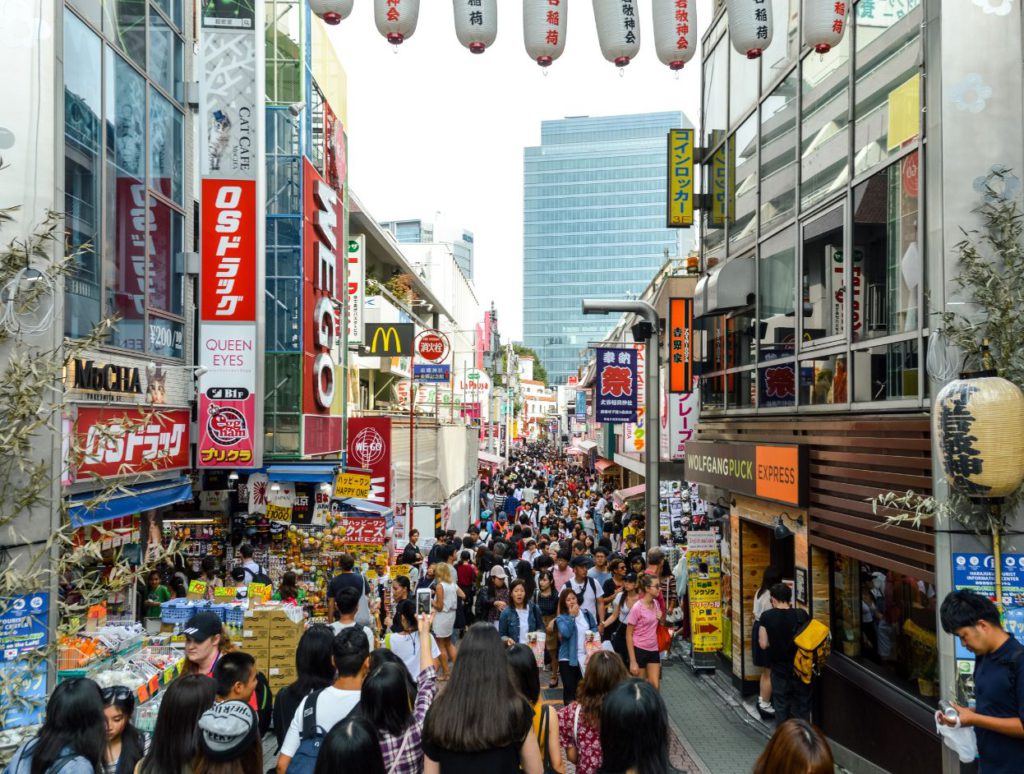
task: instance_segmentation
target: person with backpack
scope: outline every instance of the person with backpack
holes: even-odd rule
[[[294,714],[279,753],[277,769],[278,774],[313,774],[320,748],[327,733],[342,720],[358,714],[361,689],[369,667],[369,649],[366,635],[360,627],[352,627],[341,631],[335,638],[331,649],[337,677],[333,685],[314,692],[302,699]]]
[[[86,678],[76,678],[59,683],[47,703],[45,721],[37,734],[18,749],[4,770],[4,774],[93,774],[101,769],[107,745],[105,725],[104,706],[100,690],[96,683]]]
[[[794,670],[794,660],[797,650],[794,638],[810,617],[805,611],[791,607],[792,589],[784,583],[776,583],[769,588],[771,608],[761,614],[758,635],[760,648],[767,653],[771,679],[773,701],[775,709],[776,728],[790,718],[810,719],[811,686],[797,676]]]
[[[265,569],[254,560],[254,549],[251,544],[245,543],[239,547],[239,553],[243,559],[241,567],[245,574],[244,580],[245,586],[252,583],[271,584],[271,580]]]
[[[1024,646],[1002,627],[998,609],[989,598],[971,591],[962,590],[949,593],[940,606],[940,619],[943,630],[958,637],[965,648],[975,654],[974,682],[975,686],[975,709],[951,703],[957,714],[956,719],[947,718],[943,712],[935,715],[942,725],[974,728],[979,756],[979,774],[1007,774],[1020,771],[1024,754]]]
[[[596,580],[589,574],[589,570],[594,564],[592,559],[585,554],[574,557],[570,563],[573,570],[573,576],[563,588],[571,588],[577,596],[581,608],[587,610],[596,621],[603,622],[605,613],[602,598],[602,590]]]
[[[284,741],[285,735],[297,708],[304,697],[315,691],[325,688],[333,683],[335,675],[332,659],[332,649],[335,633],[325,624],[313,624],[303,634],[299,642],[295,657],[297,677],[296,681],[280,689],[273,707],[273,725],[279,749]]]
[[[342,553],[338,559],[339,574],[334,577],[328,585],[327,596],[327,613],[329,622],[334,622],[338,616],[337,595],[344,588],[353,588],[360,594],[354,621],[361,626],[372,627],[372,619],[369,600],[370,589],[369,585],[362,575],[354,570],[356,560],[350,553]]]

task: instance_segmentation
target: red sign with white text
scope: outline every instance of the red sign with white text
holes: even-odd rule
[[[337,522],[344,530],[343,540],[346,544],[383,546],[386,535],[386,523],[384,517],[356,517],[344,516]]]
[[[206,322],[252,322],[256,320],[257,296],[256,216],[256,182],[251,180],[232,180],[202,179],[202,260],[201,283],[201,321]]]
[[[391,456],[391,420],[387,417],[353,417],[348,420],[348,445],[347,462],[350,467],[371,471],[371,490],[367,500],[389,507],[392,505]]]
[[[79,406],[77,414],[76,433],[82,456],[74,473],[75,478],[122,476],[150,472],[190,468],[190,413],[188,409],[173,409],[157,411],[126,407],[99,407]]]

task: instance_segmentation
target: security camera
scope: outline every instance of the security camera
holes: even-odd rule
[[[207,373],[209,369],[205,366],[199,366],[195,368],[195,377],[198,378],[202,376]]]

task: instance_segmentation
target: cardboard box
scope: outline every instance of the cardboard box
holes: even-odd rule
[[[295,659],[296,645],[288,643],[271,643],[268,649],[270,656],[273,661],[283,661],[294,665]]]
[[[269,634],[266,630],[245,628],[233,630],[232,634],[233,642],[243,649],[247,651],[254,648],[259,649],[264,649],[268,647],[268,638]]]
[[[252,656],[256,661],[256,669],[267,674],[270,666],[270,657],[268,649],[264,648],[253,648],[243,647],[242,650]]]
[[[276,627],[271,630],[268,635],[268,646],[273,647],[279,645],[288,645],[294,649],[298,647],[303,631],[300,627],[290,626],[286,627]]]

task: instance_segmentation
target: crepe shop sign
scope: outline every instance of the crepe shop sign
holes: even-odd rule
[[[188,409],[160,411],[127,411],[110,408],[79,407],[77,422],[78,453],[77,478],[118,476],[149,472],[189,468],[190,431],[190,418]]]

